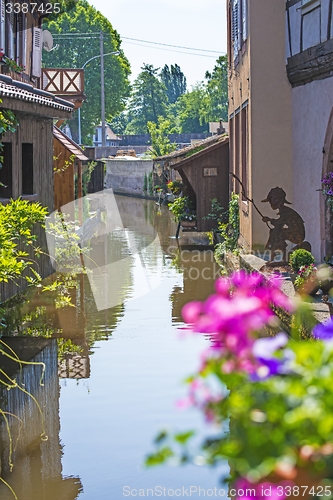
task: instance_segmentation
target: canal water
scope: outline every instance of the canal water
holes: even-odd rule
[[[167,207],[159,207],[155,202],[117,196],[116,201],[124,228],[110,233],[107,237],[107,251],[96,243],[94,265],[106,272],[98,274],[92,266],[91,274],[80,280],[77,290],[71,293],[75,307],[60,308],[51,292],[30,293],[27,301],[13,308],[8,318],[8,331],[2,340],[25,361],[37,363],[26,365],[18,372],[16,362],[4,360],[1,367],[35,397],[42,410],[47,441],[40,438],[43,421],[35,401],[19,389],[3,390],[0,395],[2,406],[7,412],[14,448],[12,473],[9,466],[10,442],[4,421],[1,427],[1,463],[2,475],[20,500],[118,500],[135,497],[167,498],[172,496],[198,498],[205,496],[215,498],[227,497],[226,487],[220,481],[228,475],[228,465],[213,469],[198,465],[144,467],[145,456],[154,450],[154,437],[163,429],[178,432],[195,428],[198,443],[202,437],[216,433],[216,429],[208,427],[199,413],[192,409],[180,410],[175,403],[186,396],[187,391],[184,379],[199,367],[200,352],[207,347],[208,340],[199,335],[184,335],[181,307],[190,300],[203,300],[211,293],[218,270],[211,251],[200,251],[196,248],[178,245],[174,237],[176,230]],[[0,485],[0,500],[15,498],[5,485]],[[41,365],[45,362],[44,384],[40,385]]]

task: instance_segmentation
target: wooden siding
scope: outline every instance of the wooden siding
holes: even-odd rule
[[[36,199],[44,206],[48,207],[49,210],[53,211],[53,198],[52,194],[53,190],[53,168],[52,164],[53,148],[52,119],[39,118],[23,115],[16,113],[19,123],[15,133],[7,133],[3,135],[2,142],[12,142],[12,192],[13,198],[17,198],[22,195],[22,178],[21,174],[22,158],[22,143],[28,143],[33,144],[34,177],[33,182],[33,194],[36,194]]]
[[[54,210],[60,210],[60,207],[72,202],[75,198],[74,168],[74,162],[69,161],[72,154],[68,149],[63,146],[59,140],[55,138],[54,141],[54,166],[56,171],[54,175]],[[66,161],[70,163],[64,171],[57,171],[60,169],[64,168]]]
[[[48,208],[49,213],[53,211],[53,143],[52,120],[43,118],[32,117],[24,114],[16,113],[19,123],[15,133],[7,133],[3,135],[2,142],[12,142],[12,197],[15,199],[22,195],[22,143],[29,143],[33,145],[33,161],[34,165],[33,176],[33,193],[29,196],[21,196],[32,201],[38,201],[44,206]],[[11,283],[0,283],[0,302],[5,300],[26,288],[26,282],[20,279],[17,284]],[[36,263],[35,267],[42,277],[48,276],[53,270],[49,257],[44,254]],[[36,228],[36,233],[38,237],[38,245],[47,253],[46,237],[44,230],[40,228]],[[1,199],[0,202],[8,202],[8,200]]]
[[[184,183],[188,189],[190,198],[195,197],[196,201],[197,223],[197,229],[202,232],[209,231],[216,226],[216,222],[211,220],[203,220],[204,216],[211,212],[211,200],[215,198],[227,211],[229,199],[229,142],[225,142],[209,149],[194,157],[190,157],[176,165],[176,167],[180,174]],[[204,174],[204,169],[211,169],[205,172],[209,176]]]
[[[88,193],[95,193],[103,190],[104,188],[105,172],[105,163],[101,161],[97,161],[96,163],[97,163],[93,171],[92,172],[90,181],[88,185]]]

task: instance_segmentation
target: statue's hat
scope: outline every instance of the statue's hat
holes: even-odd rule
[[[262,202],[270,202],[274,199],[280,201],[287,204],[291,204],[290,202],[286,200],[286,193],[283,189],[279,187],[276,187],[271,189],[266,198],[267,199],[262,200]]]

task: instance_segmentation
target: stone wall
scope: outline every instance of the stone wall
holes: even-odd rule
[[[153,160],[121,160],[113,159],[111,160],[106,160],[106,188],[112,188],[117,193],[127,194],[141,196],[145,194],[143,191],[145,173],[148,177],[149,172],[152,172],[153,166]]]

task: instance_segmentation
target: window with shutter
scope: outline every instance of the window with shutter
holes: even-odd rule
[[[42,37],[42,30],[39,28],[34,28],[33,35],[33,49],[32,70],[32,76],[36,77],[40,77],[41,75],[41,59]]]
[[[247,31],[247,27],[248,9],[247,0],[242,0],[242,40],[243,42],[246,41],[248,35]]]
[[[10,14],[8,14],[8,41],[7,54],[10,59],[14,59],[15,58],[14,49],[14,14],[13,10],[11,10]],[[13,3],[12,5],[12,9],[14,8]],[[8,2],[11,3],[13,2]]]
[[[239,4],[239,0],[233,0],[232,13],[232,30],[233,52],[233,56],[235,60],[237,56],[239,51],[240,45],[240,21],[239,10],[240,12]]]
[[[21,64],[21,37],[22,35],[21,24],[20,20],[22,15],[18,14],[15,17],[15,61],[19,64]]]
[[[0,0],[0,50],[1,48],[4,53],[5,51],[5,0]]]
[[[25,68],[26,68],[27,62],[27,19],[26,15],[22,14],[22,28],[21,47],[21,55],[22,53],[21,60],[21,65]]]

